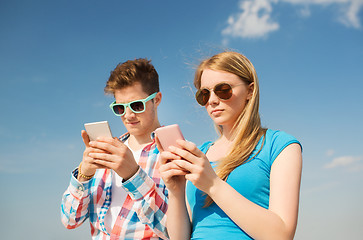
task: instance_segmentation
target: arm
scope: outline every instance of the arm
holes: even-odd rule
[[[187,161],[180,160],[174,161],[181,167],[191,172],[185,176],[188,180],[192,181],[195,186],[209,195],[220,208],[240,227],[252,237],[256,239],[293,239],[296,227],[301,173],[302,164],[301,149],[298,144],[292,144],[286,147],[279,155],[272,166],[270,180],[270,204],[269,209],[265,209],[250,201],[240,194],[227,183],[218,178],[211,167],[206,156],[197,150],[194,144],[185,142],[180,144],[184,149],[175,148],[173,152],[178,155],[187,160]]]
[[[161,165],[159,171],[169,191],[169,204],[167,214],[167,225],[168,233],[171,239],[190,239],[191,232],[191,228],[185,195],[185,176],[186,172],[178,167],[174,162],[173,164],[173,159],[179,159],[181,158],[169,152],[164,152],[160,154],[160,159]]]
[[[88,217],[88,208],[90,201],[90,196],[89,179],[83,179],[77,172],[81,169],[76,168],[72,173],[70,182],[69,186],[63,195],[62,199],[61,208],[61,220],[66,228],[71,229],[75,228],[81,225]],[[92,159],[87,155],[92,151],[98,151],[89,147],[89,139],[87,133],[83,130],[81,133],[82,138],[86,148],[83,154],[82,164],[83,163],[81,172],[87,175],[92,175],[95,173],[97,166],[92,163]]]
[[[90,193],[88,185],[88,182],[83,184],[78,181],[77,180],[74,175],[77,169],[72,173],[70,184],[69,186],[63,195],[62,199],[61,210],[61,220],[63,224],[66,228],[71,229],[75,228],[81,225],[88,217],[88,207],[90,200]]]
[[[165,185],[162,181],[158,184],[140,167],[136,174],[122,184],[124,188],[134,202],[133,206],[133,210],[138,214],[139,219],[143,224],[147,224],[158,236],[164,239],[168,239],[166,228],[166,214],[168,206],[168,201],[166,189]]]

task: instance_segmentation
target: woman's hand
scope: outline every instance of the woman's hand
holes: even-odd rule
[[[185,170],[179,167],[174,161],[181,158],[180,157],[170,152],[166,151],[165,151],[160,154],[160,164],[159,171],[164,182],[169,191],[169,193],[176,195],[184,194],[185,190],[185,174],[186,174]]]
[[[158,138],[156,137],[155,139],[157,146],[161,153],[159,158],[160,164],[159,171],[164,182],[169,191],[169,193],[176,195],[182,196],[184,194],[185,190],[185,181],[186,183],[185,176],[186,172],[172,161],[181,159],[179,156],[172,153],[168,151],[166,151],[162,148]]]
[[[178,159],[174,159],[172,162],[181,168],[186,172],[185,178],[190,181],[199,189],[208,194],[213,186],[219,179],[211,165],[208,159],[203,152],[200,151],[194,143],[183,140],[177,140],[179,147],[169,147],[170,152],[180,157]]]

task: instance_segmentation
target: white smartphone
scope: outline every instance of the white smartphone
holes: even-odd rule
[[[158,128],[155,131],[155,133],[158,138],[163,150],[167,150],[169,146],[177,146],[176,141],[179,139],[184,140],[184,137],[177,123],[176,124],[170,125]]]
[[[109,126],[108,121],[102,121],[100,122],[96,122],[88,123],[84,124],[86,131],[90,139],[90,141],[94,141],[98,138],[96,137],[111,137],[112,139],[112,134]]]

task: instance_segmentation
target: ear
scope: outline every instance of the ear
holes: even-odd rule
[[[248,91],[247,100],[250,100],[252,98],[254,89],[254,82],[253,82],[249,84],[247,88],[248,88]]]
[[[157,107],[161,102],[162,97],[162,93],[160,92],[158,92],[154,99],[154,103],[156,106]]]

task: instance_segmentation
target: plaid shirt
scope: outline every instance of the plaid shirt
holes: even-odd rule
[[[90,222],[92,239],[109,239],[113,240],[118,239],[168,239],[166,231],[167,191],[165,186],[157,170],[159,165],[158,161],[159,152],[154,141],[143,149],[138,163],[140,167],[137,173],[130,179],[122,183],[123,187],[128,194],[114,225],[111,233],[107,232],[104,219],[111,203],[112,174],[115,174],[109,169],[99,169],[91,180],[82,183],[77,180],[78,172],[76,168],[72,173],[69,187],[65,192],[62,199],[61,212],[61,219],[66,228],[71,229],[78,227],[89,217]],[[128,133],[119,138],[123,142],[130,136]]]

